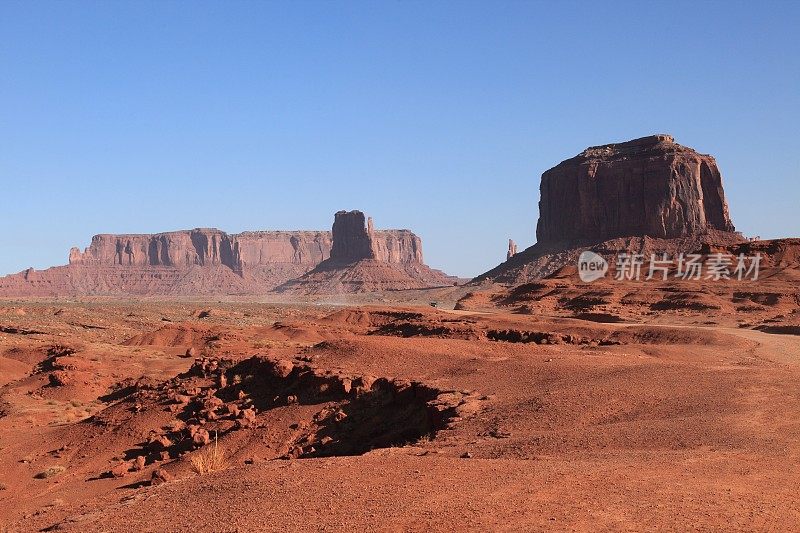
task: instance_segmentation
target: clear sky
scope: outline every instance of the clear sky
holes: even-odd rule
[[[2,0],[0,14],[0,274],[66,263],[70,246],[85,247],[95,233],[150,232],[212,226],[231,232],[261,229],[329,229],[337,209],[361,209],[374,217],[376,228],[411,228],[423,238],[426,262],[456,275],[474,276],[504,260],[508,237],[527,247],[535,241],[539,178],[543,171],[591,146],[661,132],[718,159],[735,225],[746,234],[765,237],[800,236],[800,2],[471,2],[467,1],[273,2],[38,2]]]

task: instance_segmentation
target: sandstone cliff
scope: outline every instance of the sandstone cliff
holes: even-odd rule
[[[409,289],[416,289],[455,284],[458,280],[424,264],[420,238],[408,230],[374,230],[372,219],[367,217],[360,211],[339,211],[335,215],[332,231],[333,243],[329,259],[321,263],[311,271],[298,279],[291,280],[276,289],[280,292],[288,292],[304,294],[330,294]]]
[[[340,211],[334,214],[334,222],[332,227],[333,243],[330,256],[332,261],[345,263],[357,261],[363,259],[375,259],[376,255],[372,245],[373,231],[371,218],[369,230],[366,224],[365,215],[360,211]]]
[[[678,144],[668,135],[654,135],[630,141],[593,147],[545,172],[541,179],[539,208],[540,214],[536,233],[538,242],[543,244],[558,243],[566,245],[602,241],[619,237],[640,236],[671,238],[703,233],[708,230],[734,231],[724,194],[720,174],[714,158]]]
[[[228,234],[217,229],[195,229],[152,234],[100,234],[93,237],[90,245],[82,252],[77,247],[70,250],[69,265],[83,265],[164,266],[181,268],[196,265],[200,266],[221,265],[240,273],[244,268],[277,264],[316,265],[330,257],[340,260],[375,259],[395,263],[422,262],[422,247],[420,238],[408,230],[366,231],[363,212],[337,212],[334,227],[341,237],[337,248],[332,242],[332,231],[262,231]]]
[[[412,276],[436,278],[422,262],[422,247],[420,238],[408,230],[372,230],[371,219],[367,225],[362,212],[337,213],[333,231],[340,235],[335,247],[332,231],[258,231],[230,234],[217,229],[195,229],[152,234],[96,234],[86,249],[71,248],[69,255],[69,264],[40,271],[29,270],[0,278],[0,296],[62,296],[135,294],[152,296],[212,294],[261,295],[290,280],[298,278],[332,257],[345,263],[363,259],[376,261],[380,265],[388,264],[399,265]],[[378,283],[384,273],[396,287],[397,271],[380,273],[377,268],[370,274]]]
[[[625,142],[592,147],[546,171],[541,177],[537,244],[519,253],[509,254],[507,261],[474,279],[516,284],[544,277],[575,261],[582,250],[625,251],[636,253],[682,253],[717,244],[728,246],[743,241],[743,237],[734,231],[723,189],[721,176],[714,158],[678,144],[668,135],[655,135]]]
[[[279,263],[315,265],[330,256],[331,241],[330,232],[300,231],[296,232],[278,231],[247,232],[239,234],[229,234],[216,229],[195,229],[155,234],[125,234],[121,235],[103,234],[94,236],[90,245],[82,253],[75,247],[70,252],[69,263],[73,265],[110,265],[179,267],[221,265],[240,273],[245,265],[250,267]]]

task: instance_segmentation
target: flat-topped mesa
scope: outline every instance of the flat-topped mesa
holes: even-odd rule
[[[411,231],[403,229],[399,230],[374,230],[372,218],[367,218],[362,211],[338,211],[335,215],[332,231],[333,242],[330,254],[331,261],[339,263],[353,263],[367,258],[390,263],[423,263],[421,239]]]
[[[724,194],[720,172],[713,157],[675,143],[671,136],[661,134],[619,143],[590,147],[577,156],[563,162],[543,174],[540,187],[539,218],[536,234],[538,243],[565,247],[576,244],[599,242],[619,237],[642,236],[673,238],[706,233],[710,230],[734,232]]]
[[[132,294],[149,296],[214,294],[251,295],[267,294],[293,280],[304,283],[306,274],[321,267],[338,269],[350,276],[357,264],[359,269],[354,278],[325,285],[337,291],[342,284],[359,291],[413,288],[449,285],[459,280],[423,265],[421,239],[409,230],[374,230],[371,219],[365,220],[363,212],[341,212],[336,214],[332,231],[249,231],[233,235],[211,227],[152,234],[96,234],[84,251],[74,247],[69,251],[69,265],[53,267],[43,271],[27,271],[0,277],[0,296],[63,296]]]
[[[611,143],[587,148],[583,153],[584,154],[595,150],[606,151],[609,149],[635,151],[639,149],[646,149],[656,144],[662,143],[669,144],[676,144],[673,136],[666,134],[656,134],[618,143]]]
[[[406,229],[399,229],[397,230],[375,230],[372,234],[372,247],[374,255],[378,260],[390,263],[417,264],[424,264],[421,238],[411,231]]]
[[[232,236],[238,244],[239,256],[243,267],[256,266],[269,266],[279,263],[297,265],[308,267],[315,266],[330,256],[332,245],[331,233],[327,231],[247,231]]]
[[[195,265],[202,266],[223,265],[239,273],[244,267],[285,263],[314,266],[330,255],[331,241],[330,232],[297,231],[264,231],[229,234],[217,229],[197,229],[151,234],[100,234],[93,237],[90,245],[82,252],[75,247],[70,250],[69,265],[84,265],[162,266],[182,268]]]
[[[224,265],[237,270],[241,267],[238,245],[228,234],[216,229],[195,229],[154,234],[124,234],[118,235],[106,234],[94,235],[90,245],[82,253],[76,248],[70,249],[69,264],[98,265],[156,266],[181,267],[195,265]]]

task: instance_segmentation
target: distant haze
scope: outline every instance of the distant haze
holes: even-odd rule
[[[342,2],[254,3],[224,2],[0,2],[0,250],[0,274],[66,263],[70,246],[86,247],[95,233],[145,233],[211,226],[230,232],[265,229],[330,229],[335,211],[358,208],[374,218],[376,228],[409,228],[422,237],[426,263],[454,275],[474,276],[504,261],[509,237],[523,249],[535,241],[539,179],[542,172],[590,146],[662,133],[717,159],[736,229],[763,238],[800,236],[800,37],[800,3],[650,3]]]

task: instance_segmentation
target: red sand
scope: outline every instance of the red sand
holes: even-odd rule
[[[65,530],[70,531],[225,531],[341,529],[449,530],[614,529],[793,529],[800,519],[796,494],[800,428],[800,336],[755,330],[768,318],[762,308],[734,315],[753,324],[740,328],[727,308],[670,310],[619,323],[597,322],[597,315],[574,319],[575,309],[551,305],[550,316],[510,313],[517,306],[500,287],[491,288],[480,311],[437,311],[425,305],[346,307],[228,303],[4,303],[0,309],[0,485],[0,523],[5,531]],[[214,434],[226,457],[221,471],[198,474],[190,461],[214,447]],[[784,321],[791,323],[792,305],[779,302]],[[436,299],[436,291],[415,296],[420,303]],[[151,483],[157,470],[168,482]]]

